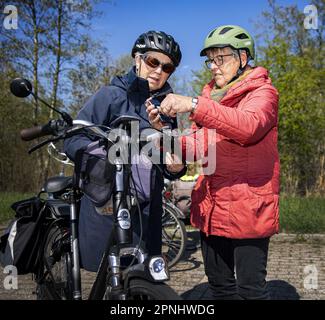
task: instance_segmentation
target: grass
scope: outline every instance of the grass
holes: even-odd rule
[[[325,233],[325,198],[304,198],[284,196],[280,198],[280,232],[301,234],[316,233]],[[14,213],[10,206],[13,202],[34,196],[34,194],[29,193],[25,194],[15,193],[0,193],[0,223],[3,224],[10,220],[14,217]]]
[[[31,193],[24,193],[4,192],[0,192],[0,223],[3,224],[9,221],[14,218],[15,213],[14,212],[11,208],[11,204],[17,201],[29,198],[35,195]]]
[[[280,197],[280,231],[288,233],[325,233],[325,198],[314,198],[284,197]]]

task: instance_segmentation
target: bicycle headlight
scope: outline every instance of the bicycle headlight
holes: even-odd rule
[[[152,277],[156,280],[168,280],[169,278],[168,272],[167,270],[167,266],[164,259],[160,256],[158,257],[152,257],[149,262],[149,270]]]

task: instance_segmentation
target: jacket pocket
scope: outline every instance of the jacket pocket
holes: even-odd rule
[[[195,187],[192,192],[191,197],[191,221],[192,225],[199,228],[203,231],[207,231],[208,229],[209,218],[212,210],[214,206],[213,201],[210,195],[208,187],[208,181],[203,179],[199,179]]]
[[[256,183],[252,183],[248,182],[248,189],[254,196],[256,195],[260,196],[269,195],[275,194],[274,193],[272,186],[272,180],[268,180],[267,182],[263,184],[263,183],[260,184]]]

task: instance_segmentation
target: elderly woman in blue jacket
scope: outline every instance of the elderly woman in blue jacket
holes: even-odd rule
[[[93,123],[108,126],[118,117],[122,115],[130,115],[138,118],[140,131],[151,127],[146,111],[145,103],[147,99],[157,93],[161,99],[172,90],[167,80],[179,64],[181,59],[180,47],[173,37],[163,32],[150,31],[140,35],[133,46],[132,55],[135,60],[135,65],[127,74],[114,78],[109,86],[105,86],[92,96],[78,114],[77,119],[89,121]],[[164,177],[174,179],[183,175],[187,171],[184,165],[172,161],[169,165],[162,164],[149,166],[149,169],[144,166],[139,165],[136,176],[147,189],[140,193],[143,225],[143,240],[149,255],[161,254],[161,239],[162,193]],[[109,235],[113,225],[112,217],[98,214],[88,197],[83,197],[81,203],[79,226],[81,263],[83,268],[90,271],[97,271]],[[74,159],[78,151],[93,142],[88,138],[82,135],[65,140],[65,151],[71,159]],[[169,118],[172,129],[176,127],[176,118]]]

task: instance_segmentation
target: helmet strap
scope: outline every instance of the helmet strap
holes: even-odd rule
[[[235,76],[228,82],[228,84],[234,81],[238,78],[243,74],[245,69],[247,65],[249,60],[247,60],[247,62],[245,66],[243,67],[242,61],[241,59],[240,52],[241,51],[237,50],[239,59],[240,65],[237,71]]]
[[[228,84],[236,80],[239,76],[243,74],[245,68],[242,67],[242,62],[240,54],[240,52],[238,49],[237,51],[239,59],[240,65],[237,71],[235,76],[228,82]]]
[[[139,63],[136,62],[135,66],[136,74],[139,78],[140,75],[141,65],[142,61],[141,63],[141,57]],[[137,54],[136,57],[138,56]]]
[[[238,55],[240,64],[239,69],[237,71],[237,76],[235,77],[239,77],[242,73],[243,75],[243,72],[245,68],[244,66],[243,68],[240,52],[240,50],[237,50]]]

